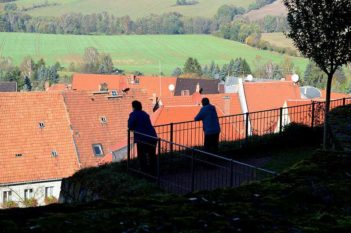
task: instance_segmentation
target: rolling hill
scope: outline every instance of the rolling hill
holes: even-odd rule
[[[252,65],[257,55],[261,56],[263,61],[267,61],[271,60],[279,64],[283,59],[284,55],[268,51],[259,50],[240,43],[211,36],[205,35],[140,35],[118,36],[92,36],[70,35],[33,34],[27,33],[0,33],[0,57],[11,57],[16,64],[19,64],[25,56],[30,56],[36,60],[43,58],[49,63],[53,63],[59,61],[62,65],[67,66],[72,62],[79,63],[86,47],[95,47],[101,52],[110,54],[115,65],[120,68],[129,71],[133,71],[137,70],[149,74],[158,74],[160,69],[169,76],[176,66],[182,67],[185,61],[189,57],[194,57],[198,59],[201,64],[209,64],[212,60],[219,64],[228,63],[229,59],[240,57],[246,58],[250,65]],[[292,61],[303,71],[307,64],[307,60],[303,58],[292,57]]]
[[[187,16],[192,16],[213,17],[219,7],[225,4],[230,4],[242,7],[248,7],[255,0],[198,0],[198,4],[183,6],[175,6],[176,0],[47,0],[48,6],[40,7],[28,10],[27,13],[34,16],[58,16],[67,13],[74,12],[86,14],[102,12],[105,11],[116,16],[123,16],[128,15],[133,19],[152,14],[160,14],[168,12],[178,12]],[[19,0],[15,2],[21,10],[22,7],[29,8],[35,4],[44,3],[45,0]],[[0,4],[1,7],[5,4]]]
[[[273,45],[284,48],[290,48],[296,50],[296,49],[293,44],[293,41],[289,38],[288,38],[282,33],[262,33],[262,40],[265,41],[266,41]]]
[[[259,9],[250,11],[242,16],[245,18],[247,18],[251,21],[255,21],[263,19],[264,17],[268,15],[277,16],[286,16],[287,14],[287,10],[282,1],[283,0],[278,0],[274,2]]]

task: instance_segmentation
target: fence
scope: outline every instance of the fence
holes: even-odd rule
[[[129,130],[128,137],[128,170],[149,178],[157,182],[158,185],[165,190],[179,194],[183,194],[199,190],[210,190],[227,187],[236,187],[254,181],[274,176],[274,172],[243,163],[193,148],[182,145],[159,138],[155,138],[142,134],[136,132],[132,133]],[[134,136],[139,135],[137,146],[134,143]],[[139,153],[144,153],[142,157]],[[139,156],[137,160],[138,149]]]
[[[276,109],[226,116],[220,117],[219,120],[221,128],[220,142],[231,142],[236,143],[239,148],[251,142],[258,142],[259,138],[254,136],[259,136],[278,133],[282,132],[285,126],[292,122],[306,125],[312,127],[322,125],[324,121],[325,102],[319,101],[311,101],[311,103],[301,105],[300,103],[291,101],[288,106]],[[201,122],[189,121],[184,122],[173,123],[155,126],[155,128],[159,137],[170,142],[189,147],[193,147],[203,145],[204,137]],[[331,109],[339,106],[343,106],[347,104],[351,104],[351,97],[331,101],[330,106]]]

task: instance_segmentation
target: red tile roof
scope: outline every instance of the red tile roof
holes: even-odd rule
[[[162,97],[173,96],[173,93],[169,89],[170,84],[175,86],[177,78],[173,77],[167,77],[145,76],[134,76],[109,75],[89,74],[83,74],[77,73],[73,75],[72,85],[72,89],[74,90],[99,91],[99,85],[103,83],[107,84],[109,90],[121,90],[127,88],[146,89],[150,96],[154,93],[158,96]],[[138,80],[132,83],[131,80]]]
[[[59,91],[68,90],[70,89],[70,85],[68,84],[55,84],[51,86],[46,89],[46,91]]]
[[[211,95],[202,95],[198,98],[193,96],[176,96],[169,98],[161,98],[163,106],[153,114],[152,119],[158,133],[159,137],[168,140],[170,140],[169,126],[156,127],[159,125],[164,125],[174,123],[174,130],[173,141],[179,144],[190,146],[203,145],[203,131],[201,122],[192,122],[199,111],[200,111],[201,107],[198,103],[203,97],[209,98],[211,103],[215,106],[222,126],[221,139],[229,141],[235,139],[242,139],[245,131],[243,117],[242,115],[232,116],[227,116],[242,113],[240,105],[238,94],[213,94]],[[179,122],[183,122],[185,121],[191,121],[183,124],[176,124]]]
[[[290,99],[301,99],[301,96],[299,86],[289,81],[281,81],[277,82],[247,82],[243,84],[245,93],[248,110],[250,113],[250,121],[253,135],[260,135],[268,133],[273,133],[276,129],[278,125],[279,115],[279,110],[268,111],[266,110],[277,109],[283,106],[286,101]],[[254,113],[260,111],[266,111],[268,112],[262,113]]]
[[[105,83],[106,83],[110,91],[111,90],[120,90],[121,85],[123,85],[125,77],[126,76],[114,75],[90,74],[86,74],[76,73],[73,75],[72,82],[72,89],[75,90],[97,91],[98,91],[100,87],[100,84]]]
[[[58,93],[38,92],[32,92],[30,93],[0,93],[0,136],[1,140],[0,147],[0,183],[10,183],[25,182],[37,180],[41,180],[58,179],[69,176],[79,169],[78,159],[75,149],[68,116],[62,96]],[[43,122],[46,126],[41,129],[38,122]],[[53,157],[51,153],[55,150],[59,156]],[[23,154],[19,158],[16,154]]]
[[[249,112],[253,112],[265,110],[274,109],[282,107],[286,100],[291,99],[301,99],[301,96],[299,86],[292,82],[286,81],[281,81],[277,82],[244,82],[244,89]]]
[[[132,89],[124,97],[109,98],[110,94],[94,94],[90,92],[82,91],[69,91],[63,93],[67,107],[78,152],[83,167],[97,166],[100,162],[100,160],[106,160],[102,157],[98,157],[94,155],[92,147],[93,144],[101,144],[105,155],[109,154],[116,149],[115,145],[126,140],[127,134],[127,121],[131,110],[131,102],[136,99],[141,100],[143,104],[143,109],[149,113],[151,109],[151,102],[147,97],[147,93],[144,91]],[[101,123],[100,118],[104,116],[108,122],[105,124]]]
[[[350,94],[340,93],[335,92],[331,92],[331,99],[335,99],[333,100],[338,99],[347,98],[351,98],[351,95]],[[322,99],[325,99],[326,97],[326,90],[321,90],[322,95]]]

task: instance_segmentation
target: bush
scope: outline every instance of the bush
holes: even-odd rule
[[[58,202],[57,198],[53,196],[47,196],[49,197],[45,197],[44,202],[46,205],[53,204]]]
[[[17,203],[14,201],[8,201],[2,204],[3,209],[4,208],[17,208],[18,207],[18,203]]]
[[[34,207],[38,206],[38,202],[34,197],[32,198],[31,198],[24,200],[23,204],[24,204],[25,207]]]

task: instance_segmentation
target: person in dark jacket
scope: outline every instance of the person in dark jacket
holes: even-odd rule
[[[137,145],[138,159],[140,163],[141,170],[148,173],[155,174],[156,170],[156,153],[157,135],[155,130],[151,123],[150,117],[146,112],[142,110],[142,106],[141,102],[137,101],[133,101],[132,104],[133,111],[130,113],[128,121],[128,129],[134,132],[134,141]]]
[[[220,127],[218,117],[216,110],[214,106],[210,104],[210,102],[208,98],[203,98],[202,100],[202,104],[203,106],[200,111],[195,118],[195,121],[200,121],[200,119],[203,123],[203,128],[205,136],[204,143],[204,145],[205,151],[217,154],[218,152],[219,137],[220,131]]]

